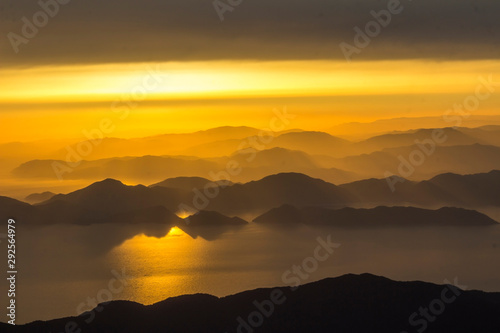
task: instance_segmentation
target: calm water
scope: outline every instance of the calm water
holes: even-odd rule
[[[286,227],[273,228],[251,224],[237,229],[220,229],[208,228],[190,231],[191,236],[176,228],[171,230],[159,225],[121,227],[114,225],[86,226],[55,226],[18,229],[18,323],[73,315],[89,309],[93,298],[107,301],[110,294],[115,299],[125,299],[150,304],[177,295],[202,292],[222,296],[253,288],[283,285],[282,274],[296,264],[301,264],[304,259],[312,255],[318,243],[317,236],[325,239],[330,234],[333,241],[342,245],[302,282],[309,282],[342,274],[368,272],[400,280],[424,280],[438,283],[458,277],[460,283],[469,288],[500,292],[500,226],[481,228],[370,229],[350,230],[327,227]],[[108,285],[114,277],[113,270],[130,276],[123,289],[118,283]]]

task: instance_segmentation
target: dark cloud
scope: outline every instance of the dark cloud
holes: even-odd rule
[[[40,8],[35,0],[0,0],[0,62],[3,66],[60,63],[72,63],[230,59],[344,59],[338,43],[344,42],[353,44],[354,26],[362,27],[373,18],[369,11],[387,8],[387,1],[347,0],[245,0],[231,12],[226,12],[224,22],[220,21],[211,0],[72,0],[61,6],[59,13],[25,45],[20,45],[18,55],[14,52],[7,36],[9,32],[21,33],[23,15],[31,19]],[[376,59],[422,58],[445,59],[494,59],[499,57],[500,2],[496,0],[401,0],[403,12],[392,17],[392,22],[358,55],[352,57],[357,60]]]

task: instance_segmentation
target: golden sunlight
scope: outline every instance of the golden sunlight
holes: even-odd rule
[[[150,99],[159,100],[242,97],[354,95],[390,94],[456,93],[469,91],[477,78],[477,73],[500,73],[500,61],[434,62],[415,60],[364,62],[349,64],[337,61],[290,61],[268,62],[226,62],[220,61],[208,62],[164,63],[154,65],[143,63],[48,67],[43,67],[24,69],[9,69],[0,71],[0,102],[4,103],[37,102],[66,102],[70,101],[91,102],[110,100],[121,94],[130,94],[140,90],[145,90]],[[26,73],[29,73],[29,82],[26,81]]]
[[[474,92],[480,73],[500,77],[500,60],[435,62],[419,60],[389,61],[349,63],[335,61],[278,61],[256,62],[233,61],[191,62],[167,62],[156,65],[141,63],[47,67],[0,70],[0,104],[2,121],[5,129],[0,136],[0,142],[58,138],[82,138],[82,128],[89,131],[98,127],[102,118],[111,118],[114,132],[107,134],[114,137],[134,137],[166,133],[190,132],[220,126],[237,126],[243,124],[262,128],[267,126],[273,108],[287,106],[299,117],[303,129],[324,129],[325,125],[332,126],[346,122],[372,121],[383,118],[439,116],[455,102]],[[493,114],[497,111],[485,102],[480,113]],[[500,94],[494,93],[488,102],[492,103]],[[23,115],[23,122],[19,121],[20,111]],[[118,113],[122,108],[127,116]],[[185,114],[191,114],[188,122]]]

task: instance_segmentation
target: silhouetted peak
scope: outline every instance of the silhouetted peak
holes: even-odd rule
[[[201,189],[208,185],[209,183],[212,187],[214,183],[220,186],[229,186],[233,184],[233,183],[227,180],[215,181],[215,182],[205,178],[201,177],[191,177],[177,177],[165,179],[165,180],[151,185],[148,187],[154,187],[158,186],[179,189],[183,190],[190,191],[195,188]]]
[[[186,225],[191,226],[196,226],[231,225],[243,225],[248,223],[244,220],[237,217],[229,217],[220,213],[213,211],[208,211],[202,210],[186,218],[185,221]]]
[[[316,182],[314,181],[326,183],[323,180],[314,178],[311,177],[301,173],[290,172],[288,173],[280,173],[268,176],[265,177],[258,181],[259,182],[312,182]]]
[[[293,150],[281,147],[275,147],[271,148],[262,150],[257,150],[257,154],[260,155],[273,155],[294,154],[292,153],[307,155],[306,153],[299,150]],[[242,149],[235,152],[230,156],[246,155],[250,152],[253,152],[257,149],[253,148],[249,147],[249,148]]]
[[[282,134],[277,137],[277,142],[299,142],[308,143],[321,142],[328,145],[333,144],[350,144],[351,142],[324,132],[316,131],[303,131],[299,132],[293,132]]]
[[[48,200],[57,194],[54,193],[49,191],[44,191],[46,192],[38,193],[33,193],[27,196],[23,199],[31,204],[34,204],[42,202]]]
[[[338,209],[332,209],[321,207],[311,206],[313,207],[298,208],[288,205],[284,205],[277,208],[272,209],[254,219],[254,222],[262,223],[277,224],[302,223],[309,224],[320,224],[344,227],[356,227],[403,226],[435,226],[444,225],[467,226],[480,226],[495,225],[499,223],[485,215],[474,210],[469,210],[461,208],[449,207],[445,207],[435,210],[401,206],[380,206],[368,209],[347,207]]]
[[[106,179],[92,184],[87,188],[93,187],[98,188],[96,187],[109,188],[115,188],[127,186],[121,182],[121,181],[110,178],[108,178]]]
[[[159,302],[149,305],[154,308],[160,308],[174,306],[179,303],[194,302],[216,301],[220,299],[215,296],[209,294],[203,293],[195,293],[197,294],[183,295],[171,297]]]
[[[3,205],[23,205],[30,206],[29,204],[12,198],[4,196],[0,196],[0,204]]]
[[[263,214],[254,219],[253,222],[260,223],[303,223],[303,214],[301,210],[292,205],[284,204],[276,208],[274,208]]]

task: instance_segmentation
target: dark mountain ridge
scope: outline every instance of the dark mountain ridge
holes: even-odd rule
[[[445,207],[435,210],[431,210],[412,207],[389,207],[381,206],[369,209],[358,209],[349,207],[338,209],[330,209],[319,207],[306,207],[301,209],[288,205],[284,205],[266,212],[253,220],[258,223],[283,224],[305,223],[303,224],[319,224],[344,227],[352,227],[415,226],[481,226],[498,225],[497,222],[485,215],[475,211],[451,207]]]
[[[425,329],[429,332],[443,332],[466,333],[474,332],[491,333],[500,332],[500,293],[488,293],[477,291],[465,291],[453,285],[439,285],[421,282],[398,282],[369,274],[349,274],[335,278],[330,278],[302,285],[296,289],[285,287],[258,289],[220,298],[204,294],[188,295],[175,297],[147,306],[127,301],[115,301],[100,305],[102,310],[84,313],[77,317],[71,317],[16,326],[0,324],[2,332],[11,333],[65,332],[69,325],[83,333],[117,332],[122,333],[150,332],[195,333],[235,332],[292,333],[348,332],[352,333],[381,332],[414,332]],[[425,315],[418,309],[426,309],[432,320],[425,320]],[[435,306],[436,301],[442,304],[442,309]],[[94,315],[94,320],[88,320]]]

